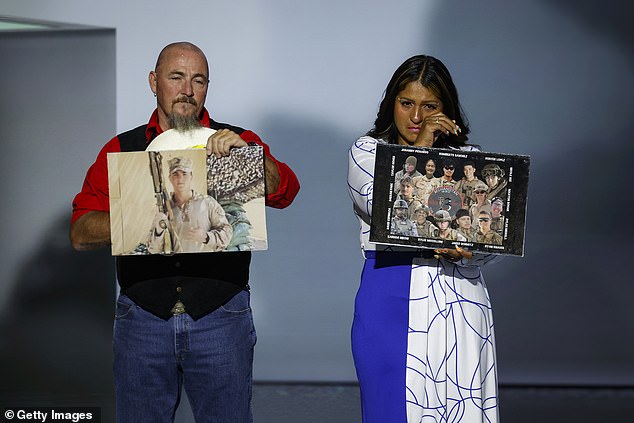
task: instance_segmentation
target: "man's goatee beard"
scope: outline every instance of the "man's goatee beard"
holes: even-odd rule
[[[192,115],[183,115],[174,113],[170,113],[168,116],[169,123],[171,128],[183,133],[195,130],[196,129],[202,127],[202,126],[196,116]]]

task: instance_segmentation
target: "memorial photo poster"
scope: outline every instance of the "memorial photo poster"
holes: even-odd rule
[[[267,249],[267,240],[265,210],[264,161],[263,149],[259,146],[249,146],[231,150],[231,155],[224,157],[206,156],[206,149],[196,149],[108,153],[108,165],[110,200],[110,223],[113,255],[177,254],[181,253],[224,252]]]
[[[377,147],[374,174],[372,214],[370,241],[381,244],[428,248],[454,248],[458,246],[468,250],[488,253],[523,256],[528,183],[530,158],[526,156],[487,152],[424,148],[378,143]]]

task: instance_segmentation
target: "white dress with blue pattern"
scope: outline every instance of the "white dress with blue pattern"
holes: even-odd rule
[[[355,305],[352,342],[356,368],[360,383],[364,423],[435,422],[498,422],[498,408],[495,346],[491,303],[479,267],[496,260],[497,255],[475,254],[473,259],[454,263],[444,260],[416,258],[398,266],[378,265],[374,257],[378,255],[397,256],[405,251],[416,252],[413,248],[393,247],[369,243],[370,218],[372,211],[372,191],[376,143],[381,142],[365,135],[352,145],[349,152],[348,186],[361,227],[361,244],[366,261]],[[406,317],[399,321],[399,313]],[[386,347],[386,343],[400,344]],[[389,331],[396,335],[383,334]]]

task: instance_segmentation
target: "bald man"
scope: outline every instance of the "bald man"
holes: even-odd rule
[[[117,422],[173,422],[183,384],[197,422],[251,422],[252,364],[255,332],[252,321],[248,283],[251,256],[249,251],[226,253],[212,252],[166,255],[116,256],[117,279],[121,289],[117,303],[113,342]],[[262,146],[265,153],[266,205],[277,208],[288,207],[299,190],[299,182],[290,167],[272,157],[267,145],[253,132],[213,120],[204,106],[209,86],[209,71],[207,59],[200,48],[188,42],[169,44],[160,52],[155,67],[148,75],[149,87],[156,99],[156,107],[148,123],[116,136],[105,145],[88,171],[81,192],[74,198],[70,234],[73,247],[78,250],[89,250],[110,244],[110,227],[107,152],[143,151],[155,137],[169,129],[185,131],[206,126],[215,130],[206,143],[207,154],[227,156],[231,149],[253,144]],[[212,242],[208,231],[193,237],[199,243]]]

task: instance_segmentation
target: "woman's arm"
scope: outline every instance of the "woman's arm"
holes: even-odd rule
[[[372,200],[374,176],[374,168],[376,147],[377,141],[370,137],[364,136],[355,142],[351,147],[349,151],[348,184],[349,193],[352,200],[355,212],[362,220],[369,224],[372,212]]]

